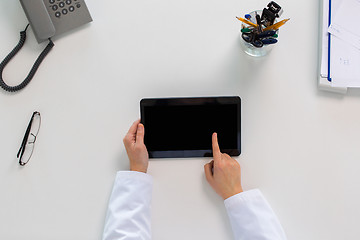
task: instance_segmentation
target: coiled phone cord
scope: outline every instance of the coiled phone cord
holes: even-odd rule
[[[53,47],[55,45],[49,37],[49,42],[45,49],[43,50],[36,60],[34,64],[29,73],[23,82],[16,86],[8,86],[4,81],[2,75],[3,75],[3,71],[6,66],[10,61],[19,51],[23,46],[25,42],[26,38],[26,31],[29,26],[29,24],[28,24],[25,29],[25,30],[20,32],[20,41],[15,47],[5,58],[0,64],[0,86],[6,91],[11,92],[15,92],[20,90],[24,88],[31,81],[35,74],[41,63]]]

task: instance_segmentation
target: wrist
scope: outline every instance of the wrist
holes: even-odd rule
[[[223,195],[224,196],[222,196],[224,200],[225,200],[233,196],[242,192],[243,192],[243,190],[241,186],[240,187],[233,191]]]
[[[130,171],[135,171],[140,172],[147,173],[147,167],[141,166],[130,166]]]

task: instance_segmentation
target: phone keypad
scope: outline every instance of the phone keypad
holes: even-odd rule
[[[73,13],[76,9],[81,7],[81,4],[77,1],[79,0],[48,0],[49,5],[50,3],[49,7],[53,12],[53,13],[56,18],[60,18],[61,16],[66,15],[69,13]]]

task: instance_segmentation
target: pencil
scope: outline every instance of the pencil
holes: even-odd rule
[[[240,17],[236,17],[236,18],[244,23],[245,23],[253,27],[257,28],[258,26],[258,25],[247,20]]]
[[[272,30],[276,30],[280,28],[282,26],[288,21],[291,19],[289,18],[290,19],[285,19],[281,21],[269,26],[264,29],[263,30],[263,31]]]

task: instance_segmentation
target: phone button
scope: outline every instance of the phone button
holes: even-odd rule
[[[72,12],[76,9],[72,6],[70,6],[69,9],[70,12]]]
[[[54,4],[55,2],[55,0],[49,0],[50,5],[51,4]]]
[[[58,7],[57,5],[53,5],[52,8],[53,11],[55,11],[59,8]]]
[[[66,0],[66,4],[69,5],[73,2],[70,0]]]
[[[65,3],[64,2],[60,2],[59,5],[59,7],[63,8],[65,5]]]
[[[55,17],[59,18],[61,15],[61,13],[60,12],[56,12],[55,15]]]
[[[68,12],[68,10],[67,9],[63,9],[62,12],[62,14],[66,15]]]

